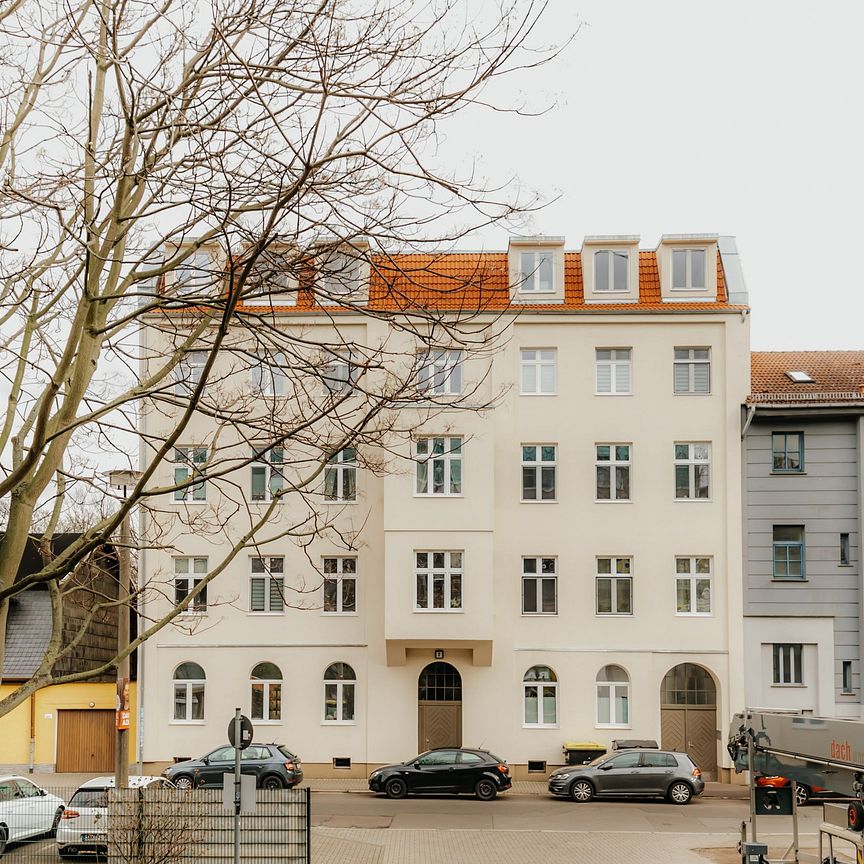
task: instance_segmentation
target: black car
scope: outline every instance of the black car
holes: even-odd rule
[[[303,774],[300,759],[283,745],[275,744],[253,744],[241,751],[241,773],[255,775],[257,788],[274,789],[293,787],[302,782]],[[183,761],[170,766],[162,772],[162,776],[170,780],[178,788],[200,788],[223,787],[223,774],[234,772],[235,752],[233,746],[227,745],[217,748],[199,759]]]
[[[510,788],[512,784],[508,766],[498,757],[485,750],[445,748],[440,748],[425,752],[403,763],[382,767],[372,772],[369,778],[369,788],[376,793],[384,793],[391,798],[402,798],[409,793],[471,793],[481,800],[493,800],[497,794]]]
[[[586,765],[568,766],[554,770],[548,781],[548,789],[554,796],[568,796],[576,802],[586,802],[597,796],[621,797],[634,796],[665,796],[671,803],[683,805],[703,792],[704,786],[700,771],[687,754],[653,749],[633,749],[598,758]]]

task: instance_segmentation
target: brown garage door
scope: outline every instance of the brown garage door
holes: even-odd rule
[[[56,772],[111,772],[114,768],[115,740],[115,712],[111,710],[58,710]]]

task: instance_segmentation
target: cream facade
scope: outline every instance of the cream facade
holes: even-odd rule
[[[543,240],[516,239],[504,264],[511,280],[531,280],[527,299],[515,285],[506,334],[490,358],[465,352],[461,366],[463,390],[471,390],[477,411],[404,408],[406,433],[373,454],[384,470],[356,469],[356,501],[334,504],[321,497],[279,505],[256,546],[239,553],[209,586],[206,609],[186,615],[145,643],[140,671],[143,760],[150,766],[200,754],[222,743],[235,706],[251,716],[277,704],[278,719],[253,718],[257,740],[282,742],[302,757],[306,772],[364,774],[374,765],[402,760],[432,745],[487,747],[516,767],[517,775],[562,764],[564,742],[594,742],[608,749],[614,739],[654,739],[666,747],[692,747],[708,776],[727,777],[729,763],[721,743],[728,720],[744,704],[740,407],[749,392],[749,317],[734,246],[728,238],[672,237],[655,252],[639,252],[633,237],[609,243],[609,250],[627,249],[628,284],[621,296],[582,285],[578,258],[550,237],[550,258],[526,274],[521,252],[543,250]],[[207,480],[206,500],[174,502],[168,494],[148,532],[159,535],[161,548],[148,550],[141,564],[144,578],[172,593],[178,557],[202,568],[222,559],[219,536],[188,527],[190,513],[203,524],[224,521],[223,543],[238,539],[268,502],[252,503],[252,469],[244,465],[229,481]],[[362,313],[278,312],[281,327],[301,329],[313,343],[349,327],[355,339],[413,357],[418,346]],[[283,558],[284,585],[295,591],[285,609],[254,611],[252,558]],[[418,467],[420,438],[445,440],[444,492],[419,493]],[[303,550],[278,534],[307,508],[327,513],[336,525]],[[324,580],[351,558],[355,571],[337,570],[343,581],[356,579],[356,604],[325,612]],[[685,261],[688,282],[677,296],[670,283],[675,249],[695,249],[705,257]],[[157,440],[171,430],[171,414],[147,410],[143,430]],[[208,445],[214,432],[200,415],[179,445]],[[252,681],[253,669],[271,663],[280,677]],[[249,446],[222,433],[219,445],[245,453]],[[217,362],[226,383],[234,375],[228,354]],[[706,262],[704,285],[692,277],[699,260]],[[146,615],[165,610],[168,601],[151,600]],[[593,238],[582,254],[603,250],[603,238]],[[205,678],[188,679],[189,664],[195,664]],[[615,264],[594,259],[588,273]],[[144,354],[162,337],[149,332]],[[165,464],[162,483],[171,484],[171,465]],[[724,271],[724,248],[736,261]]]

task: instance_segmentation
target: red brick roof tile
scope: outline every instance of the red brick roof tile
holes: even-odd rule
[[[750,402],[852,401],[864,399],[864,351],[788,351],[784,352],[751,352],[751,391]],[[795,383],[785,373],[794,371],[805,372],[813,379],[813,383]]]

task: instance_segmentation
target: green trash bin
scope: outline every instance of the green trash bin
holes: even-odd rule
[[[600,756],[605,755],[607,751],[604,746],[596,742],[565,742],[563,746],[563,752],[566,759],[566,764],[571,765],[582,765],[587,763]]]

